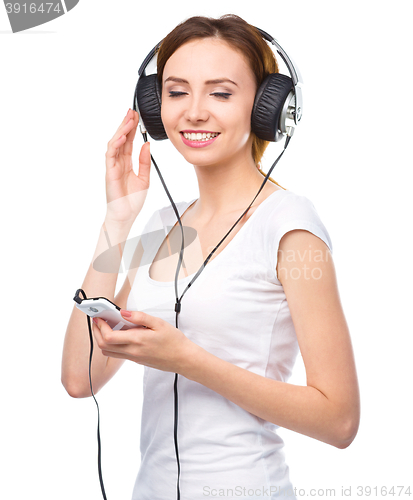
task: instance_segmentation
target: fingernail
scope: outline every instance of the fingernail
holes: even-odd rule
[[[121,310],[121,312],[122,316],[129,317],[133,316],[132,315],[131,312],[125,310]]]
[[[97,319],[95,318],[93,318],[93,321],[96,325],[97,323]]]

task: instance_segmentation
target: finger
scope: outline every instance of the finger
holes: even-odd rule
[[[118,155],[118,150],[125,140],[125,126],[129,124],[130,121],[133,116],[132,111],[129,109],[121,124],[112,138],[108,143],[107,148],[108,150],[106,156],[109,158],[113,158]]]
[[[131,109],[129,109],[122,122],[119,127],[118,126],[117,132],[125,125],[132,116],[132,112],[133,113]]]
[[[137,131],[137,127],[139,122],[139,118],[138,120],[135,115],[132,119],[133,125],[131,129],[128,133],[125,133],[126,137],[126,140],[123,146],[124,147],[123,152],[126,155],[131,155],[133,150],[133,142]]]
[[[112,329],[105,320],[96,317],[93,320],[94,335],[98,345],[102,349],[108,343],[112,340],[114,331]]]
[[[105,155],[106,157],[106,164],[109,169],[115,165],[115,159],[118,157],[119,153],[119,149],[122,145],[125,140],[125,136],[121,135],[118,139],[109,141],[109,142],[107,146],[107,151]]]
[[[108,153],[111,148],[111,154],[109,154],[109,157],[116,155],[118,149],[125,143],[127,135],[128,135],[135,125],[134,119],[130,118],[115,134],[108,144]]]
[[[123,128],[130,122],[136,125],[139,123],[139,115],[136,111],[130,110],[126,118],[119,128],[118,128],[117,132],[122,131]]]
[[[151,159],[150,150],[150,143],[146,142],[142,147],[140,152],[139,159],[139,171],[138,175],[140,179],[149,184],[150,178]]]
[[[102,335],[99,327],[95,322],[93,319],[92,324],[92,332],[96,342],[98,346],[102,345],[104,343]]]
[[[129,134],[135,125],[136,121],[137,120],[133,117],[137,116],[132,114],[126,118],[124,122],[123,122],[107,145],[107,151],[106,155],[108,159],[117,156],[120,147],[125,143],[127,134]]]
[[[113,330],[104,320],[99,318],[95,318],[96,320],[97,332],[96,337],[98,341],[98,344],[101,349],[106,348],[110,350],[116,346],[116,350],[118,350],[122,347],[126,347],[128,345],[132,343],[138,343],[139,328],[138,327],[125,330]]]
[[[144,326],[150,329],[156,329],[160,327],[162,320],[156,316],[152,316],[142,311],[128,311],[121,309],[121,315],[128,321],[140,326]],[[136,330],[133,329],[129,331]]]

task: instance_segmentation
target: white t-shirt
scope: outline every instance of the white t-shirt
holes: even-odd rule
[[[285,382],[289,379],[299,349],[295,331],[283,287],[275,274],[279,242],[284,234],[295,229],[304,229],[321,238],[332,252],[331,240],[313,205],[307,198],[286,190],[278,190],[264,200],[224,249],[209,262],[182,298],[181,311],[178,316],[178,328],[191,340],[216,356],[259,375]],[[277,433],[277,426],[250,413],[207,387],[178,375],[178,445],[181,470],[180,477],[181,500],[203,500],[209,497],[232,499],[295,498],[283,452],[284,443]],[[140,446],[141,463],[133,494],[133,500],[176,500],[177,466],[174,443],[174,374],[144,366],[143,403]],[[149,278],[149,268],[162,242],[178,220],[171,205],[155,212],[145,227],[141,240],[144,248],[143,263],[137,271],[127,303],[127,309],[142,311],[161,318],[175,326],[175,282],[159,282]],[[179,298],[195,273],[177,282]],[[180,216],[196,199],[176,204]]]

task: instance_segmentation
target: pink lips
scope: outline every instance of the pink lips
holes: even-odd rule
[[[181,137],[184,144],[190,147],[196,148],[200,148],[205,147],[211,144],[218,138],[220,134],[219,135],[215,137],[205,141],[200,141],[202,140],[195,141],[189,140],[185,138],[182,132],[181,133]],[[186,131],[184,132],[193,133],[191,132],[198,133],[207,133],[207,131],[203,131],[199,130],[200,131]]]

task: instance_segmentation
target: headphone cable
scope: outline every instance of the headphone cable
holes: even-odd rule
[[[205,267],[213,254],[249,209],[263,188],[271,173],[283,155],[290,141],[294,129],[289,127],[284,146],[282,151],[270,168],[260,188],[252,201],[248,207],[208,256],[200,268],[186,288],[178,300],[177,282],[180,268],[183,259],[184,243],[184,233],[182,223],[176,206],[167,188],[156,162],[151,153],[151,159],[155,167],[162,184],[171,203],[181,229],[182,237],[178,263],[175,275],[175,293],[176,301],[175,305],[176,319],[175,324],[178,329],[178,315],[181,310],[181,301],[183,296]],[[174,444],[177,463],[177,500],[180,500],[180,463],[178,445],[178,439],[177,435],[178,431],[178,373],[175,373],[174,384]],[[147,142],[147,136],[146,131],[141,133],[145,142]]]
[[[100,484],[102,493],[104,500],[108,500],[107,499],[104,486],[102,473],[101,466],[101,450],[100,427],[100,415],[99,406],[94,394],[92,386],[91,371],[91,365],[93,353],[93,338],[91,326],[91,321],[90,316],[86,315],[87,322],[88,326],[90,343],[89,368],[89,380],[91,392],[92,395],[97,407],[98,417],[97,431],[98,451],[98,471]],[[74,299],[79,304],[83,301],[78,297],[81,292],[86,301],[87,297],[83,289],[77,289]]]
[[[288,133],[283,150],[275,161],[266,175],[264,180],[258,192],[248,207],[208,256],[200,268],[186,288],[178,300],[177,279],[183,258],[184,244],[184,235],[182,223],[176,206],[167,188],[156,162],[151,153],[151,159],[157,171],[159,177],[175,212],[181,229],[182,239],[178,263],[175,275],[175,291],[176,301],[175,305],[176,319],[175,324],[178,329],[178,315],[181,310],[181,301],[183,296],[208,263],[213,254],[249,209],[263,188],[272,171],[284,153],[292,136]],[[91,367],[93,352],[93,339],[90,318],[87,314],[86,316],[88,327],[90,343],[89,368],[89,383],[92,396],[96,404],[98,415],[97,433],[98,449],[98,472],[102,495],[104,500],[107,500],[101,467],[101,450],[100,427],[100,415],[99,406],[93,391],[91,373]],[[178,444],[178,373],[175,373],[174,384],[174,444],[177,463],[177,500],[180,500],[180,464]],[[80,292],[86,300],[88,298],[82,289],[77,289],[74,299],[79,304],[83,301],[79,297]],[[147,133],[142,133],[145,142],[147,142]]]

